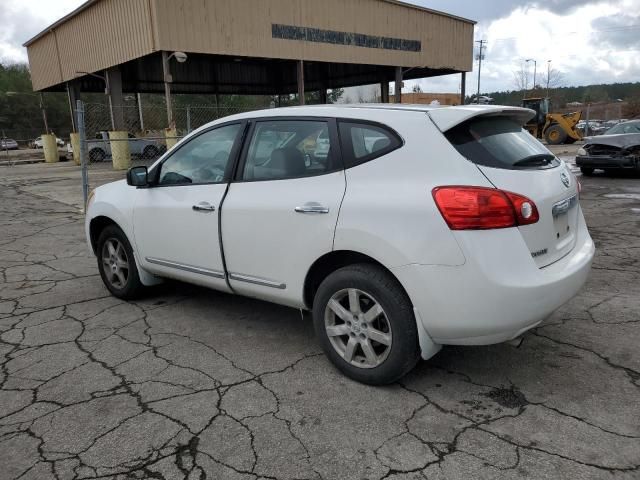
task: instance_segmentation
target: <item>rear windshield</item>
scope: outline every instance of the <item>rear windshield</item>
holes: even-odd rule
[[[608,135],[617,134],[640,133],[640,122],[630,122],[626,123],[621,123],[614,126],[604,133]]]
[[[505,169],[526,169],[551,168],[560,164],[555,156],[517,122],[507,117],[476,117],[453,128],[445,133],[446,138],[467,159],[479,165]]]

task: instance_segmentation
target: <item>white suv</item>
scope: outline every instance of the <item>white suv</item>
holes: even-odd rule
[[[312,311],[317,336],[330,360],[349,377],[371,384],[390,383],[407,373],[419,359],[432,357],[444,344],[485,345],[516,339],[576,294],[587,278],[595,250],[578,201],[579,185],[571,170],[521,127],[534,113],[529,109],[495,106],[429,107],[368,105],[364,106],[311,106],[253,112],[224,118],[196,130],[150,167],[131,168],[126,180],[98,187],[89,197],[85,230],[106,287],[117,297],[129,299],[166,277]],[[328,148],[316,148],[317,138],[328,138]]]

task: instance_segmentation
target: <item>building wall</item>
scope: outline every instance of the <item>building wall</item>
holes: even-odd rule
[[[462,71],[472,70],[473,24],[446,16],[379,0],[268,0],[152,0],[156,12],[158,44],[160,49],[247,56],[400,66],[428,66],[434,68],[450,68]],[[301,27],[420,41],[421,51],[405,51],[273,38],[272,24]]]

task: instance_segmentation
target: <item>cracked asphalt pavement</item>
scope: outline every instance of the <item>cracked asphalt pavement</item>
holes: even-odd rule
[[[75,166],[36,165],[0,169],[0,479],[8,479],[360,479],[639,479],[640,473],[640,182],[639,178],[606,176],[583,178],[582,204],[598,250],[590,279],[579,295],[527,336],[522,346],[448,347],[393,386],[378,388],[354,383],[337,372],[320,352],[308,315],[286,308],[173,282],[153,289],[143,301],[125,303],[110,296],[101,283],[94,258],[88,253],[83,234],[83,217],[76,204],[80,176]],[[91,172],[106,182],[112,173]]]

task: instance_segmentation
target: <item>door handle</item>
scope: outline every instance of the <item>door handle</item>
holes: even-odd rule
[[[310,202],[301,206],[295,207],[294,211],[298,213],[313,214],[329,214],[329,208],[315,202]]]
[[[215,206],[208,204],[210,203],[204,202],[200,202],[199,204],[195,205],[192,206],[192,210],[196,211],[211,212],[215,211]]]

